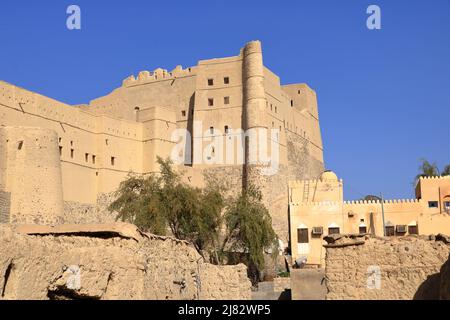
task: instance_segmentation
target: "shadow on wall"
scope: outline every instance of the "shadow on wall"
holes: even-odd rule
[[[413,298],[413,300],[439,300],[440,298],[440,289],[441,277],[441,273],[438,273],[431,275],[420,285]]]
[[[413,298],[415,300],[450,300],[450,255],[448,259],[441,267],[440,272],[429,276],[419,287],[415,294]]]

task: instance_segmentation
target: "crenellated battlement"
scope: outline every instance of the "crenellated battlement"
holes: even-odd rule
[[[165,80],[175,79],[179,77],[190,76],[194,74],[196,67],[190,67],[184,70],[181,65],[177,65],[170,73],[167,69],[158,68],[153,71],[146,71],[146,70],[139,72],[138,76],[131,75],[127,78],[123,80],[122,87],[128,87],[141,84]]]
[[[314,202],[310,201],[306,202],[290,202],[290,206],[313,207],[329,206],[346,205],[368,205],[381,204],[381,200],[348,200],[346,201],[328,201]],[[419,203],[423,200],[417,199],[389,199],[383,201],[383,204],[389,204],[387,205],[398,204],[406,204]]]
[[[291,202],[290,204],[291,206],[300,207],[325,207],[338,206],[343,204],[343,202],[335,201],[323,201],[319,202]]]
[[[420,177],[419,180],[437,180],[446,179],[450,179],[450,176],[426,176],[424,177]]]

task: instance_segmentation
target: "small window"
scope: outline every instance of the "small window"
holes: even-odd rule
[[[213,98],[209,98],[208,101],[208,106],[213,106],[214,104],[214,99]]]
[[[444,203],[444,207],[447,209],[450,209],[450,201],[445,201]]]
[[[388,236],[394,236],[395,234],[395,227],[393,226],[386,226],[385,229],[385,235]]]
[[[301,228],[297,229],[297,235],[298,243],[309,243],[309,238],[308,229],[306,228]]]
[[[71,154],[71,158],[74,158],[74,149],[71,149],[70,156]]]
[[[63,138],[59,137],[59,143],[61,143],[62,139]]]
[[[275,113],[277,113],[277,106],[275,106]]]
[[[70,145],[73,146],[73,141],[70,141]]]
[[[332,227],[328,228],[328,234],[340,234],[340,228],[338,227]]]
[[[105,144],[108,145],[109,145],[109,140],[107,139],[105,139]]]
[[[210,134],[214,134],[214,127],[210,127]]]
[[[224,98],[224,104],[226,105],[230,103],[230,98],[231,97],[227,96],[225,97]]]
[[[298,94],[301,94],[301,90],[298,90]]]
[[[294,105],[294,101],[292,99],[291,101],[290,104],[291,102],[291,107],[295,106]]]
[[[416,225],[410,225],[412,226],[408,226],[408,233],[410,234],[414,234],[418,235],[418,226]]]
[[[19,141],[18,146],[18,150],[21,150],[23,146],[23,141]]]
[[[214,84],[214,80],[210,78],[211,79],[206,80],[208,81],[208,86],[213,86]]]
[[[273,105],[271,103],[270,106],[271,111],[273,111]]]
[[[360,226],[359,229],[359,233],[362,234],[366,234],[367,232],[367,227],[365,226]]]
[[[111,157],[111,166],[114,166],[115,164],[115,157]]]
[[[87,153],[85,153],[85,162],[88,162],[89,154]]]
[[[62,146],[59,146],[59,152],[60,156],[62,156],[62,152],[63,148]]]
[[[224,84],[229,84],[230,80],[229,77],[224,77]]]
[[[229,132],[229,128],[227,124],[226,126],[225,124],[224,129],[225,134],[228,134]]]
[[[438,208],[438,201],[429,201],[428,204],[429,208]]]
[[[92,163],[95,164],[96,162],[96,156],[94,155],[92,155]]]
[[[183,117],[187,116],[186,115],[186,111],[184,110],[181,112]]]

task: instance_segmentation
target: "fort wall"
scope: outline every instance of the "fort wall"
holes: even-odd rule
[[[30,223],[53,224],[61,221],[63,209],[61,166],[58,149],[58,138],[55,132],[51,130],[38,128],[9,127],[0,129],[0,153],[3,159],[2,171],[3,205],[2,211],[7,212],[9,207],[9,223]]]
[[[99,198],[107,200],[129,173],[146,174],[159,171],[157,156],[168,157],[179,142],[172,134],[178,129],[186,129],[192,136],[183,143],[190,147],[195,155],[200,155],[199,161],[186,153],[181,155],[185,162],[177,168],[187,171],[188,181],[196,186],[204,186],[203,172],[213,172],[222,180],[228,180],[232,190],[239,192],[247,178],[247,171],[253,181],[262,189],[264,199],[272,215],[277,231],[287,240],[287,182],[291,180],[317,177],[323,169],[323,152],[318,121],[316,96],[313,90],[303,84],[281,86],[279,77],[263,65],[262,50],[259,40],[246,45],[237,56],[199,61],[197,65],[184,69],[180,65],[170,72],[161,68],[151,71],[143,71],[124,80],[121,87],[102,97],[92,100],[89,105],[71,106],[0,81],[0,127],[11,126],[37,127],[52,130],[57,134],[61,165],[64,214],[69,221],[93,222],[88,216],[94,216],[102,221],[110,221]],[[242,130],[251,128],[276,128],[280,130],[276,137],[267,136],[268,157],[272,156],[272,146],[279,148],[279,166],[272,176],[264,176],[261,171],[262,167],[244,166],[246,153],[242,141]],[[232,159],[226,159],[227,149],[233,149]],[[258,151],[262,146],[257,142],[250,145]]]

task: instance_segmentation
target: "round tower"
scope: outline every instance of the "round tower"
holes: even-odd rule
[[[268,135],[266,116],[266,102],[264,84],[264,69],[263,64],[262,49],[260,41],[253,41],[246,44],[242,52],[243,58],[243,128],[246,132],[245,145],[245,160],[243,174],[243,185],[245,189],[250,182],[257,185],[260,177],[260,168],[262,164],[259,156],[260,148],[265,146],[260,145],[259,135],[264,132]]]
[[[9,196],[9,222],[20,224],[56,224],[62,222],[63,212],[63,201],[61,167],[58,143],[58,137],[55,131],[47,129],[24,127],[5,127],[0,129],[0,159],[2,159],[0,185],[1,191]]]

